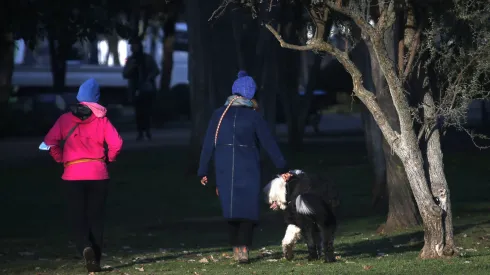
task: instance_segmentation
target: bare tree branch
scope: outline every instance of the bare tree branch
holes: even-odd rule
[[[415,59],[416,53],[417,55],[417,49],[419,49],[420,43],[420,38],[424,23],[420,21],[417,31],[412,40],[411,43],[409,51],[408,59],[404,72],[402,76],[401,75],[402,79],[406,79],[412,70],[413,63]]]
[[[301,51],[314,50],[328,53],[335,57],[345,68],[348,71],[352,78],[354,87],[353,92],[365,105],[369,109],[387,141],[395,152],[399,154],[401,149],[400,145],[400,134],[392,129],[389,124],[386,116],[377,103],[375,95],[363,87],[362,74],[356,66],[350,59],[347,52],[344,52],[338,49],[329,43],[322,40],[315,39],[308,45],[295,45],[285,42],[279,33],[270,25],[266,24],[265,26],[274,36],[282,48],[297,50]]]
[[[370,37],[374,36],[375,31],[376,29],[372,26],[358,14],[355,12],[346,7],[339,6],[333,1],[325,1],[325,5],[332,10],[342,14],[352,19],[357,26]],[[338,3],[341,4],[341,2]]]

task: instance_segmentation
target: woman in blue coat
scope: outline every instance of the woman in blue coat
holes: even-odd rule
[[[266,151],[277,168],[287,173],[286,162],[267,124],[260,114],[255,110],[257,106],[253,99],[256,89],[256,85],[252,77],[248,76],[244,71],[240,71],[237,79],[233,84],[232,93],[223,106],[215,110],[210,121],[204,141],[200,159],[200,166],[198,172],[202,184],[206,185],[210,160],[214,157],[217,190],[220,200],[224,218],[228,221],[229,229],[230,243],[233,248],[235,259],[243,263],[248,263],[248,248],[252,243],[253,229],[259,219],[259,213],[261,198],[261,177],[259,145]]]

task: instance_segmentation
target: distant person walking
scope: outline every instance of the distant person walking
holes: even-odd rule
[[[220,199],[223,216],[228,222],[230,244],[233,248],[234,258],[241,263],[249,263],[249,248],[252,244],[253,231],[259,219],[259,213],[261,198],[261,177],[259,145],[266,150],[277,168],[287,173],[286,162],[266,122],[256,110],[258,106],[253,98],[256,90],[256,85],[253,79],[241,70],[232,88],[232,95],[226,100],[225,104],[214,112],[210,121],[204,141],[200,159],[200,164],[198,172],[202,184],[206,185],[208,180],[209,162],[214,157],[217,190],[216,191]]]
[[[106,109],[97,103],[100,96],[98,83],[93,79],[89,79],[80,86],[77,96],[79,103],[71,107],[71,112],[63,114],[49,131],[43,142],[49,146],[49,152],[55,161],[64,165],[64,171],[62,177],[62,185],[68,208],[68,216],[74,231],[76,247],[79,253],[84,257],[88,272],[96,272],[101,270],[100,263],[102,253],[105,205],[108,190],[109,180],[107,164],[115,160],[121,149],[123,141],[117,131],[106,116]],[[108,149],[106,154],[104,144],[107,144]]]
[[[144,53],[142,43],[139,37],[130,39],[130,42],[132,55],[128,59],[123,70],[123,78],[128,80],[128,85],[130,96],[135,108],[135,116],[138,134],[137,140],[142,140],[146,134],[147,139],[151,140],[151,129],[152,104],[156,96],[156,87],[155,78],[159,75],[160,71],[154,59],[151,55]]]

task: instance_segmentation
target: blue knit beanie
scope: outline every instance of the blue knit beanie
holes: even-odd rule
[[[232,89],[232,94],[235,94],[240,95],[248,99],[252,99],[254,96],[256,89],[256,84],[252,77],[248,76],[248,74],[244,71],[239,71],[238,76],[238,77],[233,84]]]
[[[96,103],[99,101],[100,95],[100,90],[99,85],[95,79],[91,78],[87,80],[79,87],[78,93],[76,99],[80,102],[89,102]]]

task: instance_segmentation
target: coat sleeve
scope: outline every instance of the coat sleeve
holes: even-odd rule
[[[214,152],[214,140],[215,132],[217,124],[216,117],[216,111],[212,117],[208,125],[208,126],[203,143],[201,152],[198,172],[198,176],[201,177],[207,176],[209,171],[209,162],[210,162]]]
[[[256,134],[260,144],[263,149],[265,149],[271,159],[276,167],[281,172],[287,172],[287,163],[280,150],[278,145],[269,128],[265,120],[261,116],[257,114],[255,119],[256,123]]]
[[[49,146],[50,146],[49,152],[55,161],[59,163],[63,162],[63,156],[62,151],[60,147],[60,143],[62,139],[62,135],[60,123],[60,119],[58,119],[52,127],[47,134],[44,139],[44,143]]]
[[[122,147],[123,141],[121,137],[116,129],[108,119],[106,119],[106,121],[104,131],[104,139],[108,146],[108,152],[107,156],[109,162],[114,162]]]

